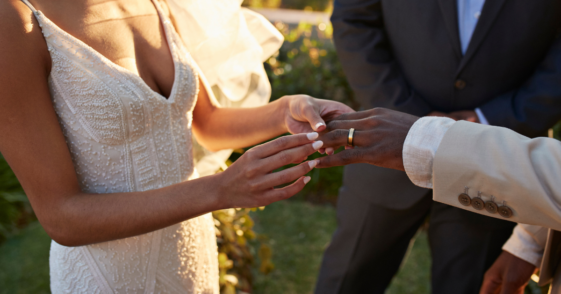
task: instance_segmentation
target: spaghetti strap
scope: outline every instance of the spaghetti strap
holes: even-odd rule
[[[32,12],[36,13],[38,12],[32,4],[27,0],[20,0],[29,7]]]

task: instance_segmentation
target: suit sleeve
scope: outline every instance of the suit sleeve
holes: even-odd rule
[[[451,126],[445,134],[436,152],[433,164],[433,200],[484,215],[504,219],[499,213],[490,213],[484,209],[478,210],[471,206],[465,206],[460,203],[458,196],[468,188],[468,193],[472,200],[481,192],[482,201],[493,201],[500,206],[505,205],[513,211],[512,217],[506,219],[514,222],[541,226],[561,231],[561,159],[561,144],[558,140],[547,138],[530,139],[506,128],[486,126],[459,120]]]
[[[532,76],[519,88],[499,96],[483,105],[480,108],[491,125],[501,126],[506,127],[522,134],[533,137],[541,135],[561,118],[561,37],[558,37],[553,44],[545,58],[538,67]]]
[[[335,0],[333,14],[331,18],[334,31],[333,37],[340,61],[350,84],[358,100],[364,108],[384,107],[419,116],[423,116],[429,113],[432,109],[408,84],[391,53],[390,46],[384,27],[381,0]]]

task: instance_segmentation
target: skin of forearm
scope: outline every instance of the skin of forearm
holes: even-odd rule
[[[225,149],[233,149],[246,147],[254,145],[288,132],[285,123],[285,119],[289,101],[289,97],[284,97],[260,107],[250,108],[222,108],[214,106],[210,109],[204,109],[199,112],[195,109],[193,124],[193,131],[198,141],[206,148],[213,151]],[[201,118],[205,119],[198,119],[197,115]]]
[[[65,246],[79,246],[125,238],[151,232],[212,211],[226,208],[227,204],[221,197],[219,175],[214,175],[180,183],[154,190],[139,192],[103,194],[89,194],[81,193],[52,202],[49,208],[41,210],[49,213],[44,215],[38,213],[38,217],[48,234],[58,243]]]

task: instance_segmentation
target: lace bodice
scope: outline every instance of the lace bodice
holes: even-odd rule
[[[90,47],[59,28],[43,14],[28,3],[40,25],[52,59],[52,67],[49,83],[53,103],[69,148],[82,190],[89,193],[109,193],[151,190],[197,177],[193,165],[191,130],[192,113],[198,92],[198,77],[192,60],[170,22],[162,13],[158,3],[154,1],[164,28],[166,38],[174,61],[175,79],[169,100],[155,92],[137,75],[113,63]],[[50,261],[52,293],[218,293],[218,268],[214,226],[211,216],[208,214],[144,235],[86,246],[69,248],[52,241]]]

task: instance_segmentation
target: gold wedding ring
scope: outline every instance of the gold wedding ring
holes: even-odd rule
[[[350,127],[347,141],[347,145],[351,147],[355,146],[354,145],[354,135],[355,129]]]

